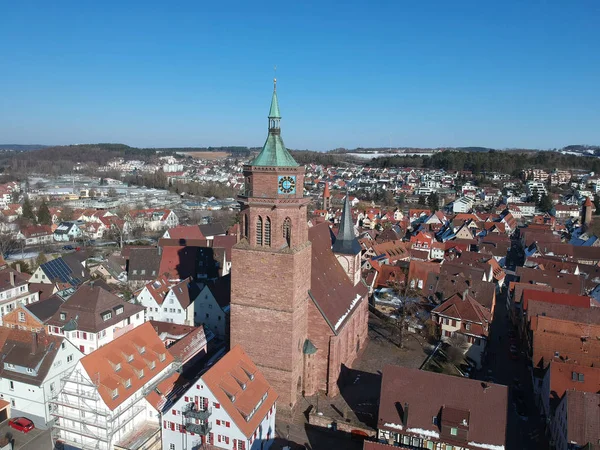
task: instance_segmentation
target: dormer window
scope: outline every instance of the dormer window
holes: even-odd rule
[[[131,379],[127,379],[126,381],[125,379],[125,386],[126,388],[130,388],[131,386]]]
[[[112,313],[110,312],[106,312],[102,314],[102,320],[105,321],[106,321],[112,318]]]
[[[112,391],[112,395],[111,396],[113,400],[117,398],[118,396],[118,388]]]
[[[123,306],[118,306],[120,307],[117,307],[115,311],[116,315],[122,314],[124,310]]]
[[[115,366],[115,372],[119,372],[117,371],[121,370],[121,363],[117,363]]]
[[[128,362],[132,362],[134,358],[132,354],[128,355],[127,356],[127,360]]]
[[[62,320],[62,321],[66,320],[66,313],[62,312],[60,314],[60,320]]]
[[[155,361],[153,361],[155,360],[151,361],[149,365],[151,370],[155,369],[156,365]]]
[[[144,369],[140,369],[138,373],[138,376],[140,379],[144,377]]]
[[[159,356],[159,360],[160,362],[164,362],[166,358],[166,354],[165,353],[161,353]]]
[[[139,352],[140,354],[144,354],[145,352],[145,346],[143,346],[139,348]]]

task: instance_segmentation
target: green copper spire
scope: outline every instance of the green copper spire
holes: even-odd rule
[[[257,166],[282,167],[296,167],[299,165],[293,158],[286,148],[281,137],[280,128],[280,122],[281,118],[276,91],[276,79],[274,79],[274,87],[270,109],[268,118],[269,120],[269,131],[267,139],[260,153],[250,165]]]
[[[276,79],[274,79],[274,89],[272,97],[272,100],[268,117],[270,119],[281,119],[279,108],[278,100],[276,92]]]

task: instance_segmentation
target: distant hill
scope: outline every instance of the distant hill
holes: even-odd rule
[[[0,150],[4,150],[25,151],[33,151],[42,149],[48,147],[47,145],[33,145],[35,144],[30,145],[8,144],[0,144]]]

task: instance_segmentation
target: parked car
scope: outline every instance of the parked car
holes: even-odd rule
[[[9,422],[9,426],[14,429],[22,432],[27,433],[34,429],[35,427],[32,421],[24,417],[18,417],[16,418],[12,418]]]
[[[71,245],[66,245],[61,248],[64,250],[72,250],[75,248]]]

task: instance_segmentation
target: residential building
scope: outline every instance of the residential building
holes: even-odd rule
[[[25,330],[40,332],[45,331],[45,324],[64,302],[64,299],[58,295],[52,295],[49,298],[25,305],[20,304],[12,311],[6,314],[3,318],[4,326],[11,328],[17,328]]]
[[[3,317],[7,314],[14,310],[20,305],[27,305],[39,301],[39,293],[35,291],[30,290],[28,276],[16,270],[11,268],[0,258],[0,292],[0,326],[3,322]]]
[[[50,334],[63,336],[70,340],[83,354],[90,354],[95,350],[111,342],[118,337],[143,324],[145,320],[143,307],[132,303],[126,302],[104,288],[97,282],[90,282],[79,287],[77,291],[62,304],[57,311],[46,323],[47,329]]]
[[[56,418],[52,433],[54,441],[60,440],[66,445],[77,448],[92,448],[100,450],[129,449],[134,441],[138,442],[138,448],[160,449],[160,415],[146,398],[161,381],[171,376],[178,367],[150,323],[144,323],[80,359],[71,373],[63,377],[52,402],[52,413]],[[156,442],[155,445],[139,446],[145,442]]]
[[[243,450],[265,450],[270,447],[275,436],[275,424],[277,395],[262,373],[239,346],[234,347],[216,363],[196,380],[162,416],[162,437],[163,449],[187,449],[198,448],[206,444],[216,448]]]
[[[86,263],[87,255],[83,252],[72,252],[42,264],[35,270],[30,279],[31,283],[48,284],[54,285],[59,291],[66,287],[77,287],[89,279],[89,271],[86,267]]]
[[[426,449],[445,450],[457,448],[473,450],[484,449],[505,450],[506,441],[508,387],[466,378],[389,365],[383,368],[377,430],[379,439],[395,445],[406,445],[413,449]]]
[[[64,242],[73,241],[83,236],[83,232],[79,225],[75,222],[61,222],[58,227],[54,231],[54,241]]]
[[[536,399],[540,408],[542,415],[548,418],[552,418],[560,402],[567,391],[571,390],[594,393],[600,392],[600,368],[584,366],[566,361],[552,360],[547,368],[539,385],[534,384],[534,388],[536,395]]]
[[[456,294],[437,307],[432,312],[432,320],[438,324],[441,330],[441,339],[444,341],[450,341],[457,335],[462,336],[465,355],[475,361],[480,368],[485,350],[492,318],[491,311],[484,307],[467,293]]]
[[[49,225],[34,225],[23,228],[16,236],[18,240],[24,240],[26,246],[40,245],[51,244],[53,241],[53,231]]]
[[[200,294],[200,290],[196,282],[189,278],[176,282],[172,282],[164,275],[151,282],[146,284],[142,290],[137,294],[136,299],[146,310],[146,320],[154,320],[185,325],[194,325],[195,302]]]
[[[230,275],[205,284],[194,304],[194,320],[195,324],[202,324],[208,329],[212,331],[220,340],[228,340],[229,332],[230,299],[231,295],[231,282]]]
[[[461,213],[465,213],[469,212],[472,208],[474,203],[473,199],[469,197],[461,197],[457,199],[452,203],[452,210],[454,214]]]
[[[597,450],[599,446],[598,440],[600,435],[600,414],[599,410],[600,400],[600,393],[583,392],[574,390],[567,390],[557,408],[550,426],[551,446],[557,450],[565,450],[578,449]]]
[[[33,332],[11,328],[0,327],[0,345],[2,356],[2,364],[0,368],[0,393],[3,399],[11,403],[11,417],[25,416],[34,422],[35,426],[42,428],[48,427],[53,419],[50,413],[49,403],[52,395],[60,388],[60,381],[61,377],[71,372],[82,356],[81,352],[64,338],[57,336],[50,336],[43,332]]]

